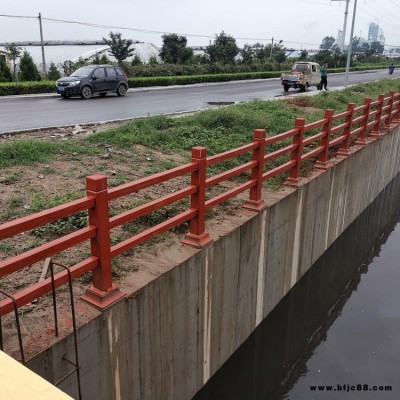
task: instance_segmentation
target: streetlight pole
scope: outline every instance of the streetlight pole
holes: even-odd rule
[[[347,25],[347,20],[349,4],[350,0],[330,0],[333,1],[346,1],[346,7],[344,15],[344,22],[343,26],[342,35],[340,42],[340,50],[343,51],[344,51],[345,42],[345,38]]]
[[[344,51],[345,39],[346,30],[347,24],[347,20],[349,4],[350,0],[346,0],[346,4],[345,15],[344,19],[343,32],[341,40],[341,51]]]
[[[348,83],[348,79],[350,63],[352,50],[353,38],[354,29],[356,13],[357,4],[357,0],[355,0],[354,5],[353,16],[351,30],[347,56],[346,68],[345,79],[345,87],[347,87]]]

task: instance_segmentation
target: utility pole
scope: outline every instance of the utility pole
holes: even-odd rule
[[[42,68],[44,76],[45,78],[47,74],[46,68],[45,55],[44,48],[43,35],[42,24],[41,13],[39,13],[38,20],[39,18],[40,34],[41,45],[42,59]]]
[[[269,58],[272,58],[272,54],[273,48],[274,38],[272,37],[271,41],[272,41],[271,45],[270,56]]]
[[[353,38],[354,29],[356,13],[357,4],[357,0],[355,0],[354,5],[353,16],[351,30],[347,56],[346,68],[345,79],[345,87],[347,87],[348,83],[348,79],[350,63],[352,50]]]

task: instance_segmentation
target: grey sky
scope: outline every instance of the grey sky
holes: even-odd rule
[[[161,45],[161,33],[148,33],[135,30],[179,33],[186,34],[190,45],[206,45],[222,30],[238,39],[238,44],[261,42],[270,43],[272,37],[276,40],[283,40],[286,47],[303,48],[317,48],[324,36],[337,36],[338,30],[343,28],[345,1],[315,0],[197,0],[154,0],[150,1],[118,0],[98,0],[94,1],[72,0],[65,2],[54,0],[16,0],[12,1],[0,0],[0,15],[37,16],[40,11],[43,18],[49,18],[113,26],[113,28],[101,28],[43,20],[44,38],[48,40],[99,39],[107,36],[110,30],[121,32],[124,38],[129,38]],[[367,37],[369,23],[373,22],[378,23],[383,30],[387,45],[400,46],[400,0],[358,0],[357,14],[354,35]],[[29,19],[0,17],[0,42],[30,40],[39,40],[39,27],[37,19]],[[350,0],[346,43],[349,36],[353,11],[354,0]],[[133,30],[124,30],[117,27],[133,28]]]

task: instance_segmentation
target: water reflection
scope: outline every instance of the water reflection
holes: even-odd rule
[[[192,400],[216,400],[345,399],[400,399],[400,388],[396,388],[400,358],[400,334],[400,313],[398,308],[400,293],[397,288],[399,280],[398,260],[400,260],[400,225],[398,227],[400,206],[400,179],[396,178],[372,205],[360,216],[303,277],[249,338],[196,396]],[[310,390],[311,385],[334,385],[331,392]],[[368,389],[391,384],[392,392],[373,392]],[[343,393],[347,385],[355,387],[355,391]]]

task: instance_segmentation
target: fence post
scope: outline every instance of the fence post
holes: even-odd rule
[[[364,104],[365,104],[365,108],[363,112],[363,116],[362,129],[360,132],[359,136],[355,142],[355,144],[360,145],[366,145],[367,143],[367,138],[366,140],[368,127],[369,120],[369,116],[371,105],[371,98],[366,98]]]
[[[390,129],[390,127],[392,120],[392,114],[394,99],[394,91],[390,91],[388,103],[388,109],[385,115],[384,124],[384,128],[386,129]]]
[[[87,195],[95,197],[95,204],[94,208],[89,209],[89,225],[96,226],[96,236],[91,239],[91,255],[98,258],[98,265],[93,271],[92,284],[81,298],[100,309],[104,309],[124,296],[116,287],[112,282],[111,247],[109,223],[108,193],[107,184],[107,177],[100,175],[94,175],[86,178]]]
[[[194,147],[192,150],[192,162],[197,164],[197,169],[191,174],[191,185],[197,186],[197,191],[191,197],[191,208],[196,210],[197,212],[196,216],[190,221],[190,232],[184,237],[183,243],[189,245],[199,248],[201,248],[213,241],[207,232],[205,232],[205,212],[206,176],[206,161],[207,149],[204,147]]]
[[[333,109],[326,109],[325,112],[324,119],[326,119],[326,123],[323,126],[323,130],[325,134],[321,141],[321,145],[324,147],[324,151],[320,153],[318,161],[315,163],[315,167],[319,169],[325,170],[330,167],[328,161],[329,155],[329,145],[330,141],[332,124],[333,120]]]
[[[347,111],[349,112],[348,116],[346,118],[346,125],[347,125],[344,130],[343,135],[345,137],[338,152],[338,154],[347,156],[348,154],[349,156],[349,143],[351,135],[355,105],[355,103],[349,103],[347,107]]]
[[[395,95],[397,98],[397,103],[395,109],[396,111],[394,112],[393,119],[393,123],[398,124],[400,123],[400,89],[399,92]]]
[[[265,201],[261,197],[263,181],[265,147],[266,129],[256,129],[254,131],[253,142],[259,145],[253,150],[252,157],[252,161],[256,161],[258,163],[253,168],[251,172],[251,180],[256,182],[256,185],[251,188],[250,189],[249,199],[244,203],[243,208],[244,208],[258,212],[262,210],[266,207]]]
[[[378,96],[378,100],[377,113],[375,117],[375,119],[372,131],[370,136],[373,137],[379,137],[381,136],[380,129],[380,125],[382,113],[383,104],[385,96],[383,95],[385,94],[382,94]]]
[[[295,161],[295,165],[291,167],[288,178],[285,183],[291,186],[298,186],[300,183],[300,175],[301,161],[303,149],[303,143],[305,127],[305,118],[296,118],[295,123],[295,129],[297,130],[297,134],[294,135],[293,139],[293,143],[295,147],[292,152],[291,161]]]

